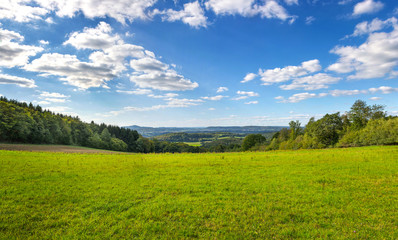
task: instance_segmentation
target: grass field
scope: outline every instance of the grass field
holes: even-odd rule
[[[184,143],[189,145],[192,146],[201,146],[201,142],[184,142]]]
[[[340,149],[287,151],[251,153],[201,154],[143,154],[120,155],[0,151],[0,239],[190,239],[194,238],[215,239],[398,239],[398,146]]]

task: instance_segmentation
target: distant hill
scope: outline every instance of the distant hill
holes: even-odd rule
[[[288,127],[280,126],[221,126],[199,127],[184,128],[174,127],[161,127],[157,128],[151,127],[143,127],[134,125],[124,127],[133,130],[135,130],[143,136],[146,137],[153,137],[165,134],[172,133],[179,133],[183,132],[188,133],[212,133],[219,132],[228,133],[243,134],[245,135],[255,133],[267,133],[276,132],[282,129]]]

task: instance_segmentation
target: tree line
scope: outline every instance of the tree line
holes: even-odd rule
[[[297,149],[308,149],[338,147],[352,147],[376,145],[389,145],[398,144],[398,116],[388,116],[383,105],[367,105],[365,101],[357,100],[348,112],[344,114],[337,113],[324,115],[323,117],[317,120],[312,117],[304,128],[299,121],[290,121],[289,128],[285,128],[274,134],[272,138],[268,141],[260,136],[256,135],[252,136],[248,135],[243,141],[242,150],[274,150]]]
[[[10,100],[2,96],[0,98],[0,142],[15,143],[42,144],[52,144],[71,145],[118,151],[144,153],[160,153],[169,152],[173,153],[186,152],[198,153],[199,152],[205,152],[206,148],[192,146],[182,143],[176,143],[165,141],[151,140],[140,135],[137,131],[112,125],[91,123],[86,123],[82,121],[77,117],[54,113],[39,106],[31,103],[19,102],[15,100]]]
[[[119,151],[146,153],[161,153],[168,152],[173,153],[190,152],[194,153],[207,152],[227,152],[255,150],[302,149],[337,147],[344,147],[398,144],[398,116],[387,116],[383,106],[377,105],[368,106],[364,101],[358,100],[353,104],[349,112],[342,114],[338,113],[328,114],[317,120],[312,117],[304,128],[299,121],[291,121],[288,128],[283,128],[268,139],[270,133],[260,134],[249,134],[244,139],[232,137],[223,138],[203,143],[202,146],[193,146],[183,143],[164,141],[142,137],[137,131],[107,124],[86,123],[75,117],[54,113],[48,110],[43,110],[40,106],[0,97],[0,142],[42,144],[57,144],[82,146]],[[187,137],[183,133],[177,137]]]

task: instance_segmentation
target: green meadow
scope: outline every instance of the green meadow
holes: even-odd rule
[[[394,146],[337,149],[207,154],[130,154],[122,155],[0,151],[0,239],[228,239],[398,239],[398,147]]]

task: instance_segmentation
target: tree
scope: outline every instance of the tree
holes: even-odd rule
[[[258,144],[260,144],[266,141],[266,139],[263,135],[259,134],[248,134],[244,139],[242,143],[242,148],[244,151],[248,150]]]
[[[301,123],[297,120],[296,121],[292,121],[289,123],[290,129],[290,140],[292,140],[296,139],[296,138],[301,132],[301,126],[300,128]]]
[[[348,117],[351,122],[351,125],[352,129],[357,130],[364,128],[369,120],[381,119],[386,117],[386,113],[384,110],[385,107],[382,105],[378,105],[368,106],[365,101],[359,100],[358,100],[352,105],[351,109],[348,114]]]
[[[307,125],[306,129],[306,133],[311,137],[315,137],[318,142],[326,146],[331,146],[338,142],[340,134],[343,129],[343,123],[339,113],[333,114],[327,114],[320,119],[314,122],[310,118],[310,121]]]

